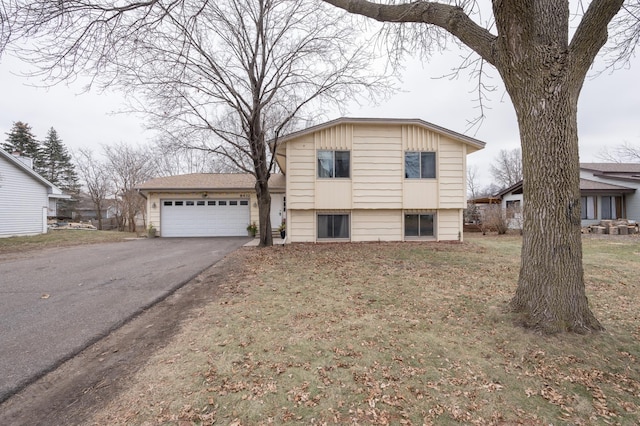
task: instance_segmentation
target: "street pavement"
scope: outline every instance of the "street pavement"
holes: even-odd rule
[[[78,353],[146,308],[161,300],[231,252],[248,242],[249,238],[158,238],[134,240],[123,242],[34,251],[13,259],[0,257],[0,402]]]

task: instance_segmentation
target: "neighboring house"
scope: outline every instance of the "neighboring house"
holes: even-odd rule
[[[281,137],[276,150],[278,165],[286,176],[287,226],[287,242],[351,241],[463,240],[463,211],[466,206],[466,156],[484,147],[486,143],[417,119],[373,119],[342,118]]]
[[[640,223],[640,167],[640,163],[580,163],[580,175],[582,214],[582,226],[597,224],[604,219],[629,219]]]
[[[78,203],[73,213],[73,219],[76,220],[88,221],[97,219],[97,210],[93,201],[89,195],[81,192],[78,198]],[[115,199],[105,199],[102,203],[101,215],[102,219],[107,220],[115,217],[117,212],[116,201]]]
[[[627,219],[640,222],[640,195],[638,191],[640,187],[640,163],[580,163],[581,221],[582,226],[587,226],[597,224],[602,220],[613,219]],[[502,199],[502,208],[508,212],[510,206],[522,208],[525,202],[522,181],[513,186],[504,190],[497,195]],[[516,229],[521,222],[511,220],[509,226]]]
[[[243,236],[247,236],[247,226],[252,223],[259,223],[257,200],[255,192],[255,177],[250,174],[225,174],[205,173],[203,174],[191,174],[157,178],[146,182],[138,187],[138,191],[147,199],[147,225],[153,225],[159,236],[166,237]],[[285,187],[284,177],[280,174],[272,174],[269,184],[272,199],[271,210],[271,224],[275,231],[283,221],[285,210],[284,197]]]
[[[9,153],[0,148],[0,237],[41,234],[47,232],[47,218],[56,216],[56,202],[60,199],[69,199],[70,196],[63,194],[61,190],[53,184],[42,177],[32,169],[30,159]]]
[[[523,189],[522,181],[521,181],[505,189],[495,196],[501,200],[501,207],[507,219],[507,226],[511,229],[522,229],[523,221],[523,214],[522,210],[524,202]]]

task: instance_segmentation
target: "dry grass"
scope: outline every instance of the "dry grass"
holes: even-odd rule
[[[87,244],[124,241],[125,238],[137,237],[135,233],[131,233],[111,231],[68,230],[52,230],[45,234],[31,236],[0,238],[0,254],[17,253],[40,249],[64,247]]]
[[[570,424],[636,424],[640,415],[640,282],[638,238],[624,237],[613,240],[585,239],[585,261],[588,296],[597,315],[608,331],[593,335],[540,336],[514,326],[504,308],[515,289],[519,263],[520,237],[478,237],[464,244],[384,244],[298,245],[268,249],[245,249],[231,255],[246,265],[246,276],[232,277],[223,286],[224,294],[217,304],[209,305],[184,324],[182,332],[131,381],[131,388],[94,417],[95,424],[231,424],[238,425],[275,424],[523,424],[527,425]]]

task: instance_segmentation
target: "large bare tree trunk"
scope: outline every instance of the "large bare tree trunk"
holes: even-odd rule
[[[522,315],[522,320],[525,325],[547,333],[554,333],[566,331],[583,332],[603,329],[590,310],[585,293],[582,259],[578,143],[576,116],[577,108],[575,96],[565,89],[547,96],[538,89],[532,89],[527,99],[516,106],[522,142],[523,155],[525,207],[521,267],[517,290],[510,304],[513,310]]]
[[[518,119],[521,142],[525,201],[521,268],[516,293],[511,302],[511,308],[521,316],[524,325],[547,333],[596,331],[603,328],[590,310],[585,291],[582,256],[577,119],[577,102],[586,70],[576,66],[568,47],[568,5],[561,2],[536,2],[523,6],[516,2],[509,5],[515,9],[504,15],[496,12],[498,28],[516,25],[520,28],[499,40],[504,44],[506,55],[499,58],[498,67],[514,105]],[[532,16],[546,17],[537,21],[513,18],[517,7],[528,7]]]

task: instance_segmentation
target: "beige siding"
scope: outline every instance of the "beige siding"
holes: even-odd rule
[[[353,129],[352,125],[344,124],[319,131],[314,134],[315,150],[319,149],[323,150],[327,149],[334,150],[352,150]]]
[[[403,215],[401,210],[354,210],[351,214],[351,240],[355,242],[364,241],[402,241],[403,237],[402,224],[402,219]]]
[[[307,135],[299,140],[288,144],[287,149],[287,172],[286,179],[287,207],[293,209],[311,209],[315,207],[315,160],[316,156],[313,135]]]
[[[439,185],[437,180],[433,179],[406,179],[404,183],[404,194],[403,207],[406,209],[436,209],[439,204]]]
[[[294,210],[288,209],[287,214],[287,243],[298,242],[315,242],[316,238],[315,211],[311,210]]]
[[[462,209],[443,209],[437,211],[437,239],[440,241],[455,241],[462,240]]]
[[[352,183],[351,179],[318,179],[316,182],[315,191],[316,195],[315,200],[315,209],[351,209],[352,205]]]
[[[440,143],[440,148],[438,152],[438,176],[440,201],[439,208],[464,208],[466,203],[465,186],[465,177],[466,173],[465,166],[465,153],[462,144],[443,138]]]
[[[402,127],[387,128],[379,126],[364,126],[357,128],[354,132],[352,160],[353,202],[353,208],[378,209],[400,209],[402,204],[403,165],[402,138]]]
[[[286,151],[288,227],[288,242],[305,242],[316,241],[316,215],[318,211],[336,210],[349,211],[351,215],[351,241],[391,241],[404,239],[403,220],[403,209],[418,211],[431,211],[436,213],[436,231],[438,240],[458,240],[462,227],[462,209],[465,205],[466,151],[464,144],[440,133],[412,125],[378,125],[374,123],[344,124],[312,133],[287,142]],[[321,149],[351,151],[351,179],[317,179],[316,151]],[[404,155],[406,151],[436,151],[437,167],[435,179],[404,179]]]
[[[402,130],[403,136],[403,151],[437,151],[440,138],[440,134],[415,126],[403,126]]]

